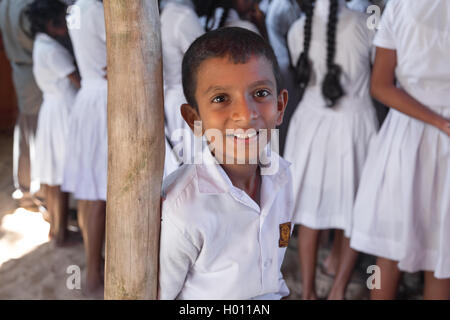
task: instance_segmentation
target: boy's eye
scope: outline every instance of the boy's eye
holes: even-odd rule
[[[213,103],[221,103],[226,101],[226,97],[224,95],[221,95],[214,97],[212,100]]]
[[[262,90],[257,90],[254,95],[256,96],[254,97],[261,98],[266,97],[270,95],[270,92],[269,91],[265,89],[260,89]]]

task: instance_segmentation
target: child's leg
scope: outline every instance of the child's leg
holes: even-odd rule
[[[50,226],[48,237],[51,240],[54,236],[54,230],[53,223],[54,219],[52,216],[51,203],[52,199],[51,196],[51,192],[48,185],[44,184],[40,184],[40,191],[41,189],[46,199],[46,211],[42,213],[43,215],[44,220],[48,222]]]
[[[371,300],[395,300],[397,295],[397,291],[402,272],[397,267],[398,262],[384,258],[377,258],[377,265],[380,269],[381,275],[381,282],[380,280],[381,288],[379,289],[371,289]]]
[[[358,256],[358,252],[354,250],[350,247],[350,239],[342,236],[342,244],[341,253],[338,270],[331,290],[328,297],[329,300],[343,300],[345,297],[345,292],[350,279],[353,272],[356,261]]]
[[[343,237],[343,231],[341,230],[334,230],[334,236],[332,249],[324,262],[325,271],[329,274],[333,276],[337,274],[337,271],[339,266],[339,262],[341,258],[342,241]]]
[[[316,299],[315,284],[315,272],[317,257],[317,252],[319,233],[321,231],[311,229],[300,224],[298,236],[298,246],[300,262],[301,273],[302,289],[302,299],[309,300]]]
[[[86,255],[87,274],[86,279],[86,287],[88,292],[92,293],[103,290],[103,281],[101,269],[102,265],[102,252],[105,228],[106,204],[104,201],[80,201],[81,205],[79,206],[80,224],[82,231]]]
[[[434,277],[433,272],[426,271],[425,274],[424,297],[423,295],[424,300],[450,300],[450,278],[446,279],[438,279]]]
[[[60,186],[51,186],[53,187],[48,187],[49,191],[49,197],[51,198],[51,202],[49,202],[49,209],[51,210],[52,220],[53,237],[57,246],[61,246],[64,245],[67,239],[68,204],[68,194],[61,192]]]

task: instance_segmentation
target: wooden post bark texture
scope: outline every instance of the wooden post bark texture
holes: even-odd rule
[[[108,137],[109,141],[106,234],[105,299],[157,299],[157,290],[160,222],[160,197],[165,151],[164,134],[163,87],[160,24],[157,0],[104,0],[107,39],[108,109]]]

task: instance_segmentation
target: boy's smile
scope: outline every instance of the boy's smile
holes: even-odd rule
[[[277,92],[276,81],[271,63],[265,57],[252,55],[246,63],[235,63],[228,56],[217,58],[211,58],[204,61],[198,68],[195,96],[198,107],[198,112],[188,105],[196,120],[202,120],[203,132],[210,143],[214,145],[214,152],[219,161],[236,163],[256,163],[258,157],[271,138],[270,131],[282,122],[284,111],[287,101],[287,91],[283,89],[278,96]]]

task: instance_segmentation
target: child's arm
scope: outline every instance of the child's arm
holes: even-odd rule
[[[81,79],[79,74],[78,71],[75,71],[73,72],[67,76],[74,86],[78,89],[81,87]]]
[[[419,102],[403,90],[395,86],[395,71],[397,64],[397,52],[393,50],[377,47],[375,61],[372,74],[371,93],[376,99],[384,104],[412,117],[436,127],[450,136],[449,119],[444,118]]]
[[[161,224],[160,253],[159,274],[159,291],[158,298],[162,300],[172,300],[177,298],[184,286],[188,274],[192,266],[196,261],[199,251],[185,233],[172,222],[170,218],[163,214],[163,218]]]

